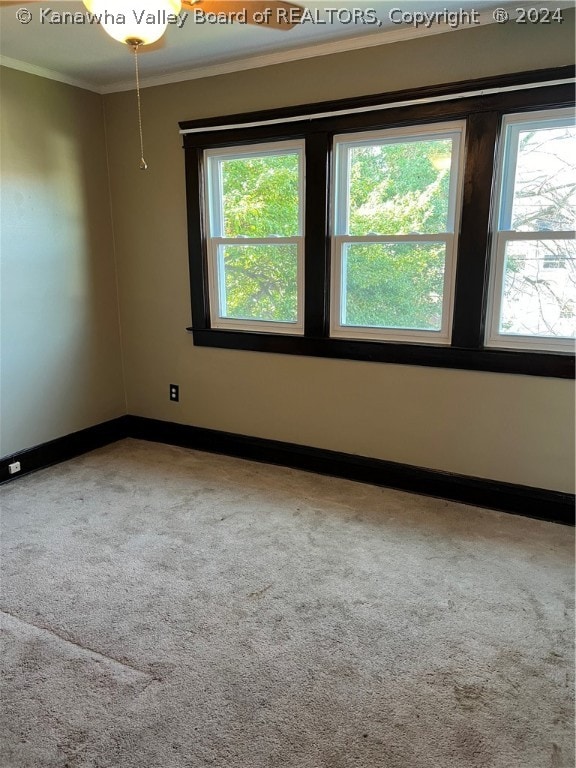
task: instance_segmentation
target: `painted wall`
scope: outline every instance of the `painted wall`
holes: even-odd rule
[[[121,318],[129,413],[217,429],[316,446],[486,478],[567,491],[574,490],[574,383],[533,377],[285,356],[194,347],[186,328],[190,323],[183,152],[177,126],[180,120],[296,104],[566,64],[574,61],[573,15],[560,27],[490,26],[249,71],[146,89],[143,93],[144,127],[148,172],[138,171],[139,150],[134,92],[105,96],[114,225],[119,274]],[[168,383],[180,383],[181,403],[169,403]]]
[[[99,95],[2,67],[0,79],[2,114],[1,171],[1,318],[0,457],[33,446],[125,413],[120,347],[115,267],[114,263],[102,99]]]

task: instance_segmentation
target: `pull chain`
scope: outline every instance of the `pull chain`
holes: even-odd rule
[[[144,158],[143,135],[142,127],[141,106],[139,74],[138,57],[138,50],[141,43],[138,39],[128,41],[132,48],[134,53],[137,97],[138,118],[140,145],[140,151],[141,157],[139,166],[140,170],[147,170],[148,166]]]

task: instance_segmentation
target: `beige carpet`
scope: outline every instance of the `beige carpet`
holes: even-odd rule
[[[3,742],[0,761],[3,768],[539,768],[573,768],[572,530],[567,527],[301,472],[128,439],[2,487]]]

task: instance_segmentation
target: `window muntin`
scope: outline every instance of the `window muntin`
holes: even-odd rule
[[[207,250],[211,327],[217,328],[279,333],[302,334],[304,325],[303,312],[304,303],[303,224],[304,198],[304,142],[290,141],[204,151],[207,185],[205,217],[208,225]]]
[[[504,117],[502,129],[503,140],[497,168],[497,192],[493,202],[495,225],[491,257],[491,273],[487,320],[486,346],[493,347],[573,352],[576,333],[576,249],[574,239],[576,200],[576,129],[573,110],[559,109]]]
[[[462,169],[464,121],[335,137],[332,258],[332,302],[331,335],[337,337],[448,344],[450,340]]]

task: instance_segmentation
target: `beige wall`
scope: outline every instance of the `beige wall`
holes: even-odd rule
[[[128,413],[338,450],[476,476],[567,491],[574,489],[574,387],[572,382],[531,377],[273,355],[195,347],[185,329],[190,323],[183,154],[178,129],[179,120],[336,98],[572,63],[574,46],[572,14],[562,26],[492,26],[267,68],[148,89],[143,92],[144,126],[148,172],[138,171],[139,150],[134,92],[105,96],[114,226],[117,254]],[[168,402],[168,383],[181,385],[181,403]]]
[[[110,211],[102,99],[99,95],[2,67],[0,80],[2,121],[1,166],[1,431],[0,457],[33,446],[120,415],[126,411],[122,379],[116,284]]]

